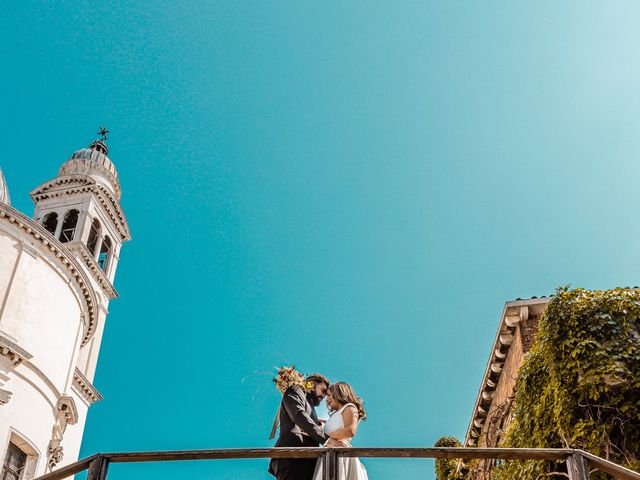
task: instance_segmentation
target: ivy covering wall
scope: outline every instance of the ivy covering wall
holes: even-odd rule
[[[513,418],[500,446],[507,447],[537,447],[576,448],[585,450],[640,472],[640,293],[633,289],[621,288],[604,291],[590,291],[565,287],[557,290],[540,320],[534,344],[521,365],[516,382]],[[559,472],[558,479],[566,469],[563,464],[551,465],[547,462],[534,461],[522,462],[504,462],[493,470],[493,478],[497,480],[554,478],[553,471]],[[437,476],[439,480],[458,478],[450,476]]]

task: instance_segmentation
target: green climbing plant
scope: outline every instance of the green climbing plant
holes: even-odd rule
[[[540,320],[534,344],[520,367],[517,378],[513,417],[502,443],[503,447],[547,447],[583,449],[640,472],[640,292],[633,289],[621,288],[604,291],[593,291],[564,287],[558,289]],[[554,471],[562,472],[565,466],[536,461],[519,462],[511,461],[499,465],[494,471],[494,480],[522,479],[531,480],[552,476]]]
[[[435,459],[435,466],[436,480],[464,480],[466,477],[466,473],[467,469],[465,463],[460,459]],[[450,436],[444,436],[439,438],[434,445],[436,447],[462,447],[462,443],[457,438]]]

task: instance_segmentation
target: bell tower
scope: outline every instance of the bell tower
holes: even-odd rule
[[[56,177],[38,186],[30,194],[35,206],[32,219],[10,206],[7,185],[0,171],[0,465],[0,478],[19,478],[27,480],[77,460],[89,407],[103,398],[93,383],[110,301],[118,296],[113,284],[123,244],[131,238],[128,224],[120,203],[121,191],[117,170],[108,155],[107,129],[101,128],[96,139],[87,147],[74,152],[61,166]]]
[[[108,156],[108,148],[106,144],[108,130],[101,127],[99,134],[100,138],[92,142],[89,147],[78,150],[60,168],[56,178],[41,185],[31,192],[31,197],[35,205],[34,219],[46,229],[57,239],[84,259],[83,264],[90,270],[100,269],[99,276],[105,277],[112,285],[122,244],[130,239],[129,228],[123,211],[120,205],[121,191],[115,166]]]
[[[58,171],[58,176],[34,189],[30,195],[35,205],[34,220],[42,226],[74,255],[92,282],[98,301],[98,321],[95,334],[81,349],[78,360],[78,369],[89,381],[93,381],[102,334],[110,300],[118,296],[113,284],[122,244],[131,238],[126,218],[120,204],[121,190],[116,167],[108,156],[107,138],[108,130],[101,127],[98,133],[99,138],[95,140],[87,147],[74,152]]]

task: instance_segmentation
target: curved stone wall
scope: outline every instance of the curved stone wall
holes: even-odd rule
[[[85,418],[89,403],[79,391],[74,380],[78,356],[87,326],[87,302],[70,254],[62,250],[52,250],[32,234],[42,235],[39,226],[29,219],[20,218],[20,222],[10,220],[10,215],[0,216],[0,432],[10,431],[20,436],[35,446],[39,453],[34,474],[44,474],[51,439],[55,437],[55,429],[64,424],[64,457],[72,460],[77,458]],[[74,405],[74,416],[68,417],[68,409],[60,409],[61,398]]]

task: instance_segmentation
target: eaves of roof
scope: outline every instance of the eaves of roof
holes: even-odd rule
[[[485,370],[479,392],[475,402],[465,438],[464,446],[474,446],[479,436],[491,403],[494,391],[500,380],[503,365],[508,355],[510,346],[519,321],[528,319],[529,313],[529,307],[548,303],[553,296],[543,296],[541,297],[532,297],[528,299],[517,299],[513,301],[506,302],[502,313],[500,322]]]

